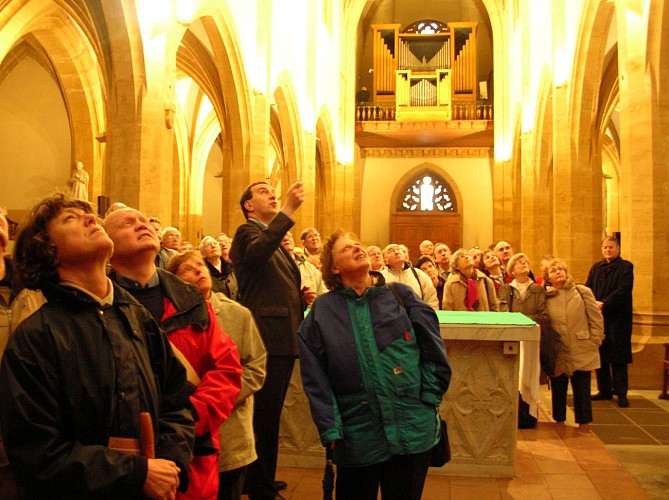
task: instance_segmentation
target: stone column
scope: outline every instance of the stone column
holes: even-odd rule
[[[173,23],[165,23],[159,26],[130,9],[123,13],[121,3],[105,3],[103,7],[109,26],[112,61],[116,70],[110,99],[107,141],[108,161],[108,192],[112,201],[120,201],[140,209],[148,215],[158,216],[165,225],[172,222],[174,211],[172,205],[173,135],[172,128],[175,109],[174,85],[176,70],[176,46],[184,29],[178,34],[170,32]],[[135,22],[135,16],[139,26],[139,32],[127,29],[126,22]],[[139,9],[147,0],[136,3]]]
[[[669,289],[667,285],[667,243],[669,239],[669,212],[666,207],[669,196],[669,144],[667,140],[669,99],[669,50],[661,42],[669,38],[669,22],[661,1],[652,1],[647,19],[642,15],[632,15],[617,5],[620,96],[621,181],[620,188],[621,212],[621,256],[635,264],[633,343],[634,359],[630,386],[635,387],[660,388],[661,379],[662,343],[669,342]]]

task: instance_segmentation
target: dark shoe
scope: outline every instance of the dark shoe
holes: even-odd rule
[[[629,402],[627,396],[623,395],[619,395],[621,396],[618,396],[618,406],[622,408],[626,408],[629,407]]]
[[[286,489],[287,487],[287,483],[284,481],[274,481],[273,485],[276,491],[281,491]]]
[[[595,401],[608,400],[612,400],[613,396],[610,394],[606,394],[599,392],[594,395],[591,396],[591,400]]]

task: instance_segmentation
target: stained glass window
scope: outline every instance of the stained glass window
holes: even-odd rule
[[[452,194],[450,186],[439,176],[432,172],[424,171],[407,184],[406,188],[403,191],[404,195],[401,199],[398,211],[421,212],[443,212],[447,211],[456,212],[457,210],[456,202]]]

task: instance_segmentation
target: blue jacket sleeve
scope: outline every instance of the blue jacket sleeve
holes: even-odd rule
[[[313,308],[298,329],[298,340],[300,355],[300,366],[303,388],[309,400],[313,420],[317,426],[322,444],[326,445],[332,441],[342,439],[342,425],[335,398],[328,377],[321,335],[315,319],[316,315]]]

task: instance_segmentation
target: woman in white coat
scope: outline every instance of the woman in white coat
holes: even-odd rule
[[[603,318],[590,289],[581,285],[575,285],[568,275],[567,265],[560,259],[552,259],[544,271],[544,284],[546,291],[546,305],[552,327],[560,334],[561,344],[556,363],[555,371],[551,376],[552,409],[554,420],[560,423],[565,421],[567,391],[569,380],[572,385],[576,423],[584,426],[592,421],[591,392],[591,371],[600,367],[599,347],[604,339]]]

